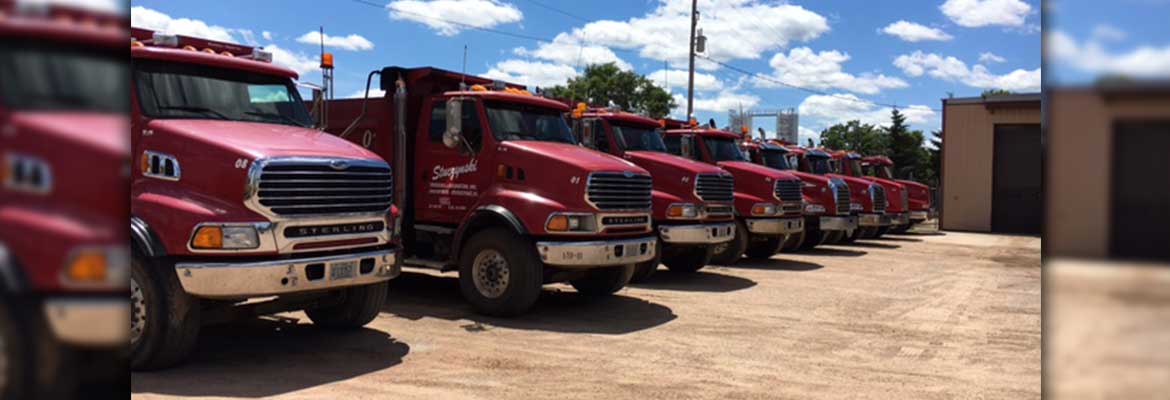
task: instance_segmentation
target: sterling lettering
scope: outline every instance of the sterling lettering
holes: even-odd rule
[[[465,165],[446,168],[439,166],[434,166],[432,180],[437,180],[447,178],[452,180],[457,179],[461,175],[477,171],[477,160],[473,160]]]

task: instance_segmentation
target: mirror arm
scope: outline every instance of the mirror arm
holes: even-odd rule
[[[359,115],[339,136],[341,138],[346,138],[366,116],[369,97],[369,91],[372,79],[375,74],[380,76],[381,70],[375,70],[370,72],[367,78],[366,87],[362,105],[362,109]]]

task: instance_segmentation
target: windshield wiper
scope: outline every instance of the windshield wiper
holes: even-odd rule
[[[192,112],[201,113],[205,115],[210,115],[223,120],[230,120],[231,118],[220,112],[210,108],[197,106],[160,106],[157,108],[164,110],[174,110]]]
[[[289,123],[302,128],[308,127],[300,122],[286,115],[281,114],[277,113],[273,113],[260,111],[245,111],[244,114],[253,116],[266,117],[274,117],[285,122]]]

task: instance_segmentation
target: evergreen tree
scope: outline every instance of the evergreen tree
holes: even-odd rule
[[[922,146],[925,139],[922,131],[910,131],[905,123],[905,116],[894,108],[891,113],[891,124],[886,129],[889,147],[889,157],[895,164],[894,172],[897,177],[904,179],[916,174],[915,178],[921,178],[922,170],[926,156],[926,151]]]

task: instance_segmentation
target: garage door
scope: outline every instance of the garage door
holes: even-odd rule
[[[993,232],[1028,234],[1037,234],[1041,233],[1043,216],[1042,161],[1043,152],[1039,124],[1000,124],[995,126],[994,147],[992,207],[992,228]]]
[[[1166,149],[1170,149],[1170,121],[1157,122],[1122,122],[1114,125],[1114,135],[1111,242],[1111,256],[1118,258],[1170,261],[1170,157],[1166,157]]]

